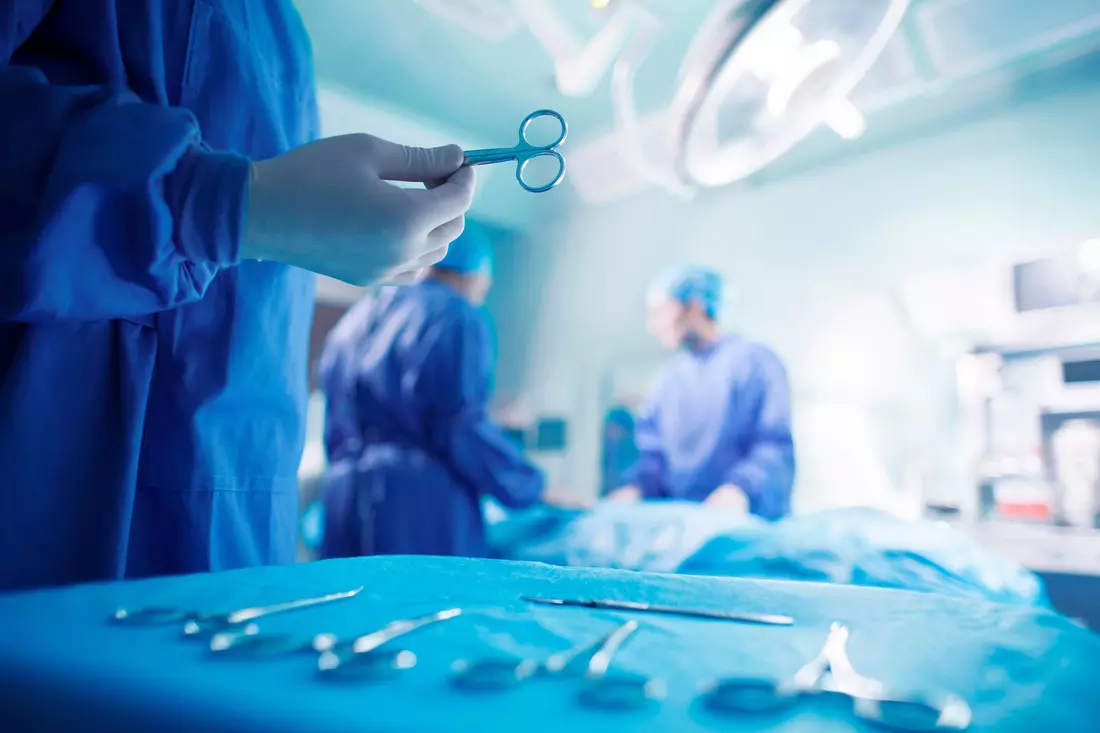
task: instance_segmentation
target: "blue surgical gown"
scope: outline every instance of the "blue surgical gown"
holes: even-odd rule
[[[751,513],[774,520],[788,513],[795,466],[791,426],[790,392],[785,369],[776,355],[764,346],[733,334],[697,352],[684,350],[676,354],[660,374],[637,422],[635,437],[640,454],[626,481],[641,488],[644,497],[702,501],[721,485],[734,483],[746,493]]]
[[[540,500],[544,477],[487,415],[493,360],[491,330],[485,316],[445,283],[430,279],[411,286],[382,288],[359,303],[341,319],[326,342],[319,369],[326,397],[325,447],[329,462],[325,488],[325,532],[322,550],[323,557],[393,554],[485,556],[487,552],[480,497],[487,494],[508,508],[525,508]]]
[[[603,471],[601,491],[601,495],[606,495],[623,485],[623,477],[634,465],[639,457],[634,435],[635,427],[635,419],[633,414],[627,407],[615,406],[610,409],[605,417],[604,428],[602,466]]]
[[[216,2],[208,0],[8,0],[0,5],[0,469],[0,588],[214,570],[296,559],[297,472],[304,435],[308,345],[314,286],[310,273],[272,263],[238,262],[250,160],[273,157],[318,135],[311,47],[291,0]]]

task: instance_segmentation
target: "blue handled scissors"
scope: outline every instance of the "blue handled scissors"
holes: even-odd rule
[[[565,140],[568,133],[568,126],[561,114],[554,110],[542,109],[531,113],[524,118],[519,127],[519,141],[515,147],[465,151],[465,163],[472,166],[492,164],[509,161],[517,161],[516,178],[522,188],[531,193],[545,192],[558,185],[564,178],[566,167],[565,158],[556,150]],[[548,183],[538,186],[532,185],[525,180],[524,172],[529,162],[535,158],[551,157],[557,160],[558,170]],[[545,145],[534,145],[527,137],[528,126],[535,120],[542,117],[552,117],[560,123],[560,133],[554,141]]]

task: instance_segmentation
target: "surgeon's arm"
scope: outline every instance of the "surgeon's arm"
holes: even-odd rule
[[[0,220],[4,234],[0,250],[0,321],[86,320],[138,317],[201,298],[219,269],[237,263],[251,163],[239,155],[215,153],[204,147],[195,118],[186,110],[142,103],[133,93],[116,86],[55,86],[35,67],[11,65],[13,56],[44,18],[53,0],[21,0],[0,4]]]
[[[424,386],[433,390],[440,410],[434,442],[441,447],[452,470],[478,491],[487,493],[507,508],[525,508],[540,501],[544,488],[544,474],[525,458],[518,447],[488,416],[488,407],[491,391],[492,360],[489,327],[480,317],[461,316],[445,327],[431,354],[431,382]]]
[[[647,399],[636,421],[635,428],[635,444],[639,452],[636,462],[626,473],[626,485],[638,487],[643,498],[650,499],[663,497],[667,495],[664,489],[663,478],[665,459],[659,429],[659,407],[663,380],[659,380],[651,395]]]
[[[777,356],[762,348],[756,357],[753,381],[747,392],[756,394],[758,400],[755,424],[751,446],[745,457],[732,466],[722,483],[739,487],[746,494],[751,512],[767,519],[778,519],[788,513],[795,469],[794,449],[791,428],[791,404],[789,384],[786,371]]]

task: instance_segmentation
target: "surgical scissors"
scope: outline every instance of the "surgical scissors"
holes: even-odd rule
[[[395,639],[433,624],[460,616],[464,612],[459,608],[450,608],[420,617],[393,621],[379,629],[343,643],[333,634],[321,634],[313,639],[313,648],[320,652],[317,664],[319,673],[329,677],[345,674],[372,674],[379,669],[379,661],[384,662],[382,668],[394,668],[390,660],[397,658],[393,655],[375,653],[379,647]],[[396,668],[403,669],[415,665],[415,656],[410,652],[406,652],[412,659],[405,658],[412,663]]]
[[[323,653],[341,646],[339,638],[333,633],[321,633],[309,638],[305,638],[288,633],[263,633],[256,624],[250,624],[240,629],[224,630],[213,635],[210,640],[210,652],[221,655],[272,655],[307,652]],[[370,633],[366,636],[399,630],[410,624],[418,624],[416,628],[423,626],[419,622],[424,619],[445,620],[436,616],[445,616],[449,618],[460,613],[451,614],[459,609],[450,609],[418,619],[402,620],[391,622],[381,629]],[[349,646],[355,642],[346,642],[343,646]]]
[[[551,654],[543,659],[523,658],[511,656],[486,657],[476,660],[458,659],[451,666],[452,675],[450,679],[453,685],[463,689],[477,691],[500,691],[537,675],[563,675],[576,671],[578,659],[584,663],[579,666],[587,667],[588,659],[604,645],[608,635],[604,635],[594,642],[576,646],[567,650]]]
[[[638,628],[638,623],[631,619],[610,634],[604,642],[590,658],[584,676],[585,684],[580,693],[580,701],[584,704],[595,707],[620,709],[641,707],[651,701],[663,698],[666,692],[663,680],[632,673],[620,672],[609,674],[610,663],[615,653]]]
[[[153,625],[184,621],[183,633],[189,637],[239,626],[243,627],[254,620],[270,615],[298,610],[354,597],[364,590],[362,586],[351,590],[263,606],[250,607],[227,612],[205,612],[163,607],[149,607],[133,610],[118,608],[111,617],[112,623],[128,625]]]
[[[522,600],[533,603],[562,606],[571,606],[607,610],[630,611],[687,617],[766,625],[794,625],[794,619],[785,615],[727,611],[690,609],[628,601],[610,600],[566,599],[531,597],[524,596]]]
[[[824,693],[836,694],[851,699],[855,716],[887,728],[904,731],[964,730],[969,727],[972,717],[970,706],[958,696],[948,692],[892,694],[882,682],[858,674],[852,666],[847,654],[848,628],[838,623],[832,623],[823,649],[788,680],[734,677],[719,679],[707,684],[701,692],[703,702],[712,711],[721,714],[765,713],[779,711],[802,697]]]
[[[312,638],[302,638],[287,634],[260,633],[253,623],[242,632],[226,631],[215,633],[210,642],[210,651],[220,656],[246,656],[250,657],[309,652],[314,653],[323,652],[336,642],[332,634],[320,634]],[[393,672],[413,668],[417,663],[417,658],[414,652],[404,649],[400,649],[385,653],[379,653],[371,656],[370,665],[361,665],[363,671],[369,666],[372,676],[378,676],[383,672]]]
[[[579,698],[583,703],[600,707],[623,708],[639,707],[650,701],[662,698],[666,692],[663,680],[627,673],[608,674],[608,670],[614,654],[639,627],[636,621],[627,621],[592,644],[578,646],[569,650],[552,654],[542,660],[528,659],[502,656],[473,660],[456,660],[452,665],[451,684],[460,689],[471,691],[501,691],[539,675],[548,676],[564,676],[581,672],[585,683]]]
[[[524,118],[519,127],[519,141],[515,147],[465,151],[465,164],[473,166],[499,163],[509,161],[517,161],[516,177],[521,187],[532,193],[545,192],[558,185],[564,178],[566,167],[565,158],[556,150],[565,140],[568,133],[567,123],[559,112],[548,109],[542,109],[531,113]],[[552,157],[557,161],[558,171],[548,183],[538,186],[531,185],[524,179],[524,173],[529,162],[536,158]],[[553,142],[543,145],[533,144],[528,137],[528,128],[533,121],[542,117],[552,117],[560,123],[560,133]]]

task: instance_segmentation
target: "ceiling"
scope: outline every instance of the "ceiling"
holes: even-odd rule
[[[559,110],[570,122],[572,140],[610,130],[611,110],[606,84],[588,99],[568,99],[555,90],[553,63],[524,28],[494,44],[431,12],[411,0],[299,0],[299,10],[313,38],[317,75],[367,96],[397,105],[484,137],[510,142],[518,123],[529,111],[549,106]],[[676,7],[682,43],[666,42],[660,50],[665,59],[654,56],[647,72],[649,93],[639,94],[643,107],[663,103],[677,71],[678,57],[713,0],[662,0],[653,6]],[[586,13],[586,0],[558,0],[578,31],[592,33],[599,25]]]
[[[594,93],[584,98],[566,98],[555,89],[553,61],[524,26],[492,42],[425,7],[455,0],[299,0],[299,10],[312,36],[318,76],[324,81],[347,88],[365,99],[462,131],[480,140],[512,144],[519,120],[531,110],[552,106],[569,119],[571,145],[594,141],[613,132],[611,102],[606,79]],[[994,93],[1017,92],[1025,79],[1063,67],[1100,83],[1096,64],[1082,71],[1079,59],[1100,50],[1100,0],[913,0],[905,34],[900,34],[853,98],[880,136],[892,129],[909,131],[915,119],[925,123],[959,114]],[[681,59],[700,23],[716,0],[650,0],[642,3],[662,16],[666,31],[638,74],[637,103],[642,111],[661,109],[669,102]],[[590,37],[605,19],[584,0],[555,0],[555,4],[580,37]],[[479,0],[498,4],[506,26],[510,0]],[[826,134],[820,137],[834,148],[848,148]]]

